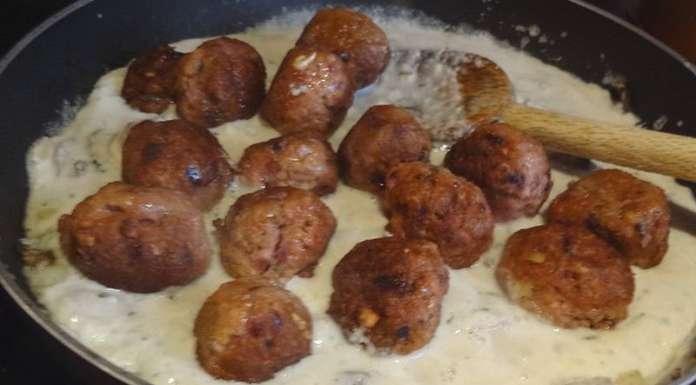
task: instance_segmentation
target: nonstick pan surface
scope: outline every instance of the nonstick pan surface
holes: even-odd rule
[[[123,66],[139,52],[148,47],[192,37],[225,34],[239,31],[289,10],[325,4],[356,6],[378,5],[413,9],[452,25],[465,23],[477,29],[485,30],[517,47],[528,34],[517,31],[516,26],[538,25],[546,35],[554,37],[555,44],[540,44],[533,39],[524,49],[545,61],[575,74],[584,80],[600,84],[609,72],[623,76],[626,81],[630,108],[649,128],[664,116],[668,117],[664,130],[696,137],[696,71],[685,60],[655,40],[593,7],[578,1],[516,0],[410,0],[326,2],[322,1],[220,0],[125,0],[119,1],[87,0],[75,3],[39,26],[12,49],[0,62],[0,203],[3,218],[0,222],[0,282],[14,299],[44,330],[49,351],[54,351],[86,379],[95,384],[122,383],[139,384],[143,382],[99,358],[52,323],[49,316],[34,299],[23,276],[18,240],[23,236],[22,223],[28,190],[24,156],[31,143],[45,132],[50,123],[59,120],[61,106],[87,96],[98,78],[109,70]],[[677,383],[687,384],[692,382],[686,378]]]

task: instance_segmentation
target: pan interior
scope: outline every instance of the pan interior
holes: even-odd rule
[[[15,218],[2,223],[3,284],[20,300],[28,311],[62,339],[70,340],[47,321],[30,298],[16,251],[16,240],[22,236],[20,225],[27,193],[24,157],[29,144],[46,129],[45,122],[56,121],[56,112],[65,101],[79,100],[79,95],[87,95],[96,79],[107,69],[124,65],[136,52],[147,46],[192,36],[214,35],[241,29],[277,13],[279,8],[275,2],[260,1],[253,7],[231,10],[226,2],[199,2],[194,11],[184,2],[175,2],[170,9],[162,2],[154,1],[142,15],[127,7],[143,5],[116,5],[105,2],[83,2],[84,7],[36,38],[14,58],[0,77],[0,89],[6,103],[0,123],[3,139],[3,164],[9,165],[1,170],[5,181],[0,201],[7,218]],[[518,32],[516,26],[540,25],[544,30],[561,36],[563,31],[567,32],[565,44],[543,45],[532,39],[526,48],[549,62],[557,62],[563,68],[571,70],[585,79],[600,83],[608,68],[623,75],[630,85],[634,97],[632,107],[646,123],[651,124],[663,116],[669,117],[665,129],[683,132],[694,125],[694,112],[686,108],[694,98],[687,90],[694,88],[672,89],[674,84],[689,84],[694,81],[691,72],[682,64],[659,52],[649,43],[639,40],[631,33],[589,12],[562,2],[553,4],[531,1],[527,9],[509,13],[509,8],[520,8],[511,3],[472,2],[462,14],[447,13],[446,7],[430,4],[411,4],[447,22],[455,24],[464,19],[516,44],[521,43],[528,32]],[[651,56],[653,66],[666,69],[657,75],[636,66],[636,57]],[[585,36],[573,33],[573,26],[588,25],[572,19],[593,20],[596,27]],[[574,49],[589,41],[597,45],[592,51],[604,53],[604,59],[588,58],[585,51]],[[136,32],[124,40],[123,25],[131,25]],[[615,36],[616,43],[598,39],[602,34]],[[86,29],[102,32],[87,36],[78,32]],[[55,68],[65,68],[60,77],[55,76]],[[170,20],[187,20],[174,27]],[[545,23],[547,13],[553,16],[553,22]],[[206,17],[207,23],[196,22]],[[213,12],[225,8],[228,12]],[[230,17],[238,21],[230,24]]]
[[[671,242],[678,245],[660,269],[634,271],[643,290],[632,308],[631,317],[616,330],[605,333],[585,330],[559,331],[506,301],[491,274],[508,234],[541,223],[540,217],[498,226],[494,247],[472,269],[451,270],[451,287],[443,307],[443,322],[436,337],[423,352],[406,358],[374,357],[347,343],[325,313],[332,267],[356,242],[384,235],[384,220],[372,196],[343,186],[326,200],[340,221],[337,234],[312,279],[295,279],[288,285],[308,306],[315,322],[314,355],[287,369],[276,381],[353,380],[355,376],[370,378],[370,383],[385,384],[422,379],[432,384],[453,382],[461,372],[481,383],[513,383],[517,381],[570,384],[581,380],[595,385],[636,377],[653,383],[673,365],[669,359],[674,352],[686,350],[696,318],[687,311],[691,297],[689,258],[679,245],[691,242],[688,232],[675,228]],[[100,79],[84,107],[61,133],[38,141],[29,154],[32,193],[28,205],[27,234],[31,247],[52,250],[57,260],[47,267],[27,271],[31,284],[58,322],[87,345],[119,365],[155,383],[206,383],[210,378],[196,366],[191,329],[200,303],[221,283],[229,279],[216,263],[204,277],[190,285],[144,296],[107,289],[78,275],[62,257],[55,228],[58,218],[85,197],[107,183],[120,178],[120,148],[130,125],[147,118],[167,119],[176,117],[173,109],[158,117],[131,110],[118,96],[125,69],[117,69]],[[586,85],[571,76],[498,43],[485,34],[457,31],[442,33],[443,26],[427,20],[416,23],[413,18],[384,17],[374,16],[382,24],[396,49],[432,49],[453,48],[479,53],[500,64],[511,77],[519,102],[618,123],[633,124],[638,120],[612,103],[608,93],[595,85]],[[265,59],[270,76],[312,12],[306,11],[276,19],[237,37],[254,45]],[[410,77],[395,63],[372,90],[362,92],[339,131],[331,138],[334,148],[368,106],[391,101],[401,84]],[[276,133],[256,117],[212,129],[234,162],[247,145],[274,137]],[[689,210],[696,210],[687,190],[665,177],[640,173],[642,177],[669,189],[671,197]],[[227,208],[237,197],[252,190],[238,184],[208,216],[207,223],[224,216]],[[554,172],[555,195],[565,188],[568,181],[590,170],[577,167],[568,173]],[[641,349],[655,339],[663,341],[664,352]],[[190,51],[201,41],[189,40],[176,45],[182,51]],[[555,369],[534,374],[534,368],[543,368],[550,359],[556,360]],[[678,298],[678,305],[665,309],[661,298]],[[434,151],[432,162],[439,165],[446,147]],[[657,334],[665,321],[673,325],[668,333]],[[528,340],[545,341],[533,350],[528,349]],[[659,284],[667,280],[681,283],[673,287]],[[347,372],[341,363],[348,361],[355,367]],[[73,191],[76,184],[83,186],[82,192]],[[508,364],[503,366],[496,361],[502,357]],[[438,366],[427,358],[437,357]],[[498,370],[486,366],[493,362]],[[310,369],[315,376],[304,375]]]

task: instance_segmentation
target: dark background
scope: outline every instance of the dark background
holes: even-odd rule
[[[0,288],[0,385],[22,384],[27,385],[39,384],[44,385],[79,385],[86,384],[76,379],[71,367],[66,367],[60,364],[58,359],[46,351],[41,340],[36,337],[36,333],[42,333],[19,309],[4,291]],[[0,0],[0,54],[4,54],[15,43],[32,28],[52,14],[72,2],[71,0]],[[590,2],[605,8],[635,23],[644,25],[658,36],[662,37],[677,47],[696,48],[695,37],[672,41],[670,35],[661,33],[650,19],[660,13],[654,9],[641,17],[638,11],[641,0],[591,0]],[[696,25],[696,12],[689,14],[687,23]],[[696,4],[695,0],[659,0],[663,2],[679,3],[681,1]],[[677,38],[683,38],[684,33],[680,33]],[[669,17],[681,17],[677,14]]]

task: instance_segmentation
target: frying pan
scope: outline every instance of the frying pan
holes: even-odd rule
[[[98,78],[109,70],[123,65],[145,48],[190,37],[216,35],[237,32],[288,10],[310,6],[315,7],[329,2],[305,0],[147,0],[80,0],[43,23],[17,44],[0,62],[0,212],[4,213],[0,225],[0,283],[21,308],[41,327],[48,349],[56,354],[85,379],[93,384],[146,384],[137,378],[103,360],[59,328],[32,295],[23,276],[17,241],[23,236],[22,223],[28,191],[24,156],[31,143],[45,133],[48,123],[58,121],[60,107],[87,95]],[[600,84],[608,72],[622,75],[626,81],[631,110],[649,127],[664,116],[670,117],[662,129],[675,133],[696,136],[696,69],[667,47],[629,25],[579,0],[560,1],[536,0],[393,0],[330,2],[336,5],[359,6],[380,5],[389,9],[408,8],[453,25],[464,23],[519,46],[525,35],[514,27],[536,25],[556,42],[543,44],[533,40],[525,46],[525,50],[545,61],[575,74],[584,80]],[[686,385],[696,380],[696,373],[677,380],[675,384]],[[609,89],[619,97],[622,90]]]

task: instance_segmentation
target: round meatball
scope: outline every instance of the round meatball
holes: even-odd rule
[[[376,350],[406,354],[425,346],[432,338],[439,323],[442,300],[448,289],[448,272],[439,253],[437,245],[425,240],[409,240],[394,238],[380,238],[360,242],[338,263],[333,272],[333,291],[328,312],[340,326],[348,339],[352,342],[366,345],[368,340]]]
[[[627,309],[632,300],[634,291],[634,279],[628,263],[619,253],[606,242],[582,226],[572,225],[551,224],[518,231],[507,240],[503,256],[496,269],[496,277],[502,288],[511,299],[527,310],[536,313],[563,328],[584,327],[602,329],[611,328],[627,316]]]
[[[389,168],[397,163],[413,161],[428,161],[431,149],[431,141],[428,133],[406,109],[390,105],[378,105],[370,108],[351,129],[341,143],[338,153],[340,171],[343,178],[347,184],[362,190],[378,194],[383,192],[386,172]]]
[[[275,129],[282,134],[297,132],[314,132],[327,137],[340,125],[353,101],[354,86],[341,59],[332,53],[308,48],[294,48],[286,55],[275,76],[260,111],[261,116]]]
[[[642,268],[649,268],[659,264],[667,250],[670,220],[670,212],[665,194],[661,188],[619,170],[599,170],[573,183],[551,203],[548,212],[548,221],[569,224],[583,224],[610,243],[629,259],[631,263]]]
[[[237,166],[242,179],[247,184],[266,187],[283,186],[290,186],[311,191],[319,195],[329,194],[335,192],[338,179],[337,163],[336,156],[328,142],[320,135],[313,133],[295,133],[252,145],[245,150]]]
[[[141,111],[151,113],[162,113],[172,102],[175,96],[176,66],[183,54],[176,51],[168,45],[163,45],[147,51],[133,61],[128,68],[121,92],[122,96],[129,105]]]
[[[332,52],[340,56],[347,64],[348,70],[357,87],[360,88],[373,83],[389,64],[390,54],[389,42],[385,33],[366,15],[346,8],[320,9],[305,28],[296,45],[320,49]]]
[[[310,315],[301,300],[288,291],[259,278],[242,278],[221,285],[212,295],[208,297],[200,310],[195,321],[194,332],[196,339],[196,352],[199,363],[209,374],[220,379],[248,382],[261,382],[273,378],[276,372],[298,361],[311,354],[312,322]]]
[[[463,177],[479,186],[484,193],[496,219],[501,222],[525,216],[535,216],[547,198],[552,186],[549,161],[542,145],[534,139],[528,137],[513,127],[503,123],[492,123],[478,127],[470,136],[459,140],[446,155],[444,165],[455,174]]]
[[[204,273],[208,266],[210,250],[202,214],[185,194],[169,189],[134,186],[115,181],[103,187],[98,192],[79,203],[70,215],[62,215],[58,226],[62,248],[71,263],[87,277],[109,287],[142,293],[155,292],[169,286],[187,284]]]
[[[389,229],[396,236],[402,238],[420,238],[435,242],[439,247],[446,264],[455,269],[467,267],[473,264],[491,246],[494,223],[491,211],[482,192],[478,187],[462,178],[456,176],[445,169],[418,162],[400,163],[391,168],[387,175],[384,199],[384,207],[389,218]]]
[[[314,193],[291,187],[271,187],[240,197],[231,207],[224,221],[217,221],[218,233],[222,263],[227,273],[234,277],[261,276],[285,282],[297,274],[304,277],[311,277],[319,258],[323,255],[336,227],[336,221],[331,211]]]
[[[221,37],[205,42],[192,52],[184,56],[179,63],[176,82],[177,94],[177,109],[179,116],[202,127],[210,127],[234,120],[251,118],[256,112],[264,97],[266,73],[264,64],[260,55],[252,46],[242,41],[225,37]]]
[[[229,183],[233,179],[232,170],[226,159],[226,154],[215,137],[209,131],[182,120],[159,122],[145,121],[131,128],[123,146],[122,167],[122,177],[125,182],[141,186],[170,188],[186,193],[201,210],[208,210],[221,199]]]

